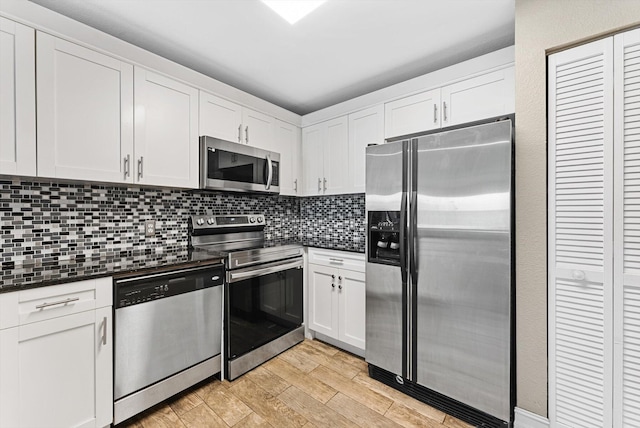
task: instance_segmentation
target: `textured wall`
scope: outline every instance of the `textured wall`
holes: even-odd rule
[[[546,52],[619,30],[623,27],[640,24],[640,0],[516,0],[516,206],[516,221],[517,241],[516,245],[517,341],[517,406],[543,416],[547,416],[547,320],[546,163]]]

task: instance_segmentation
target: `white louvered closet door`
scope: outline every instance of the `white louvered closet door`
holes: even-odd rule
[[[640,427],[640,30],[635,30],[614,36],[615,49],[615,84],[614,88],[615,132],[615,189],[614,193],[615,207],[615,250],[614,262],[615,280],[614,379],[614,409],[615,427]]]
[[[613,337],[613,256],[612,252],[613,216],[613,91],[613,39],[605,39],[552,55],[548,63],[548,111],[549,235],[549,414],[552,427],[612,427]]]

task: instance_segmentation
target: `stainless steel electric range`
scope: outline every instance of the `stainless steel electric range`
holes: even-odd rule
[[[191,217],[189,223],[190,244],[194,249],[219,252],[224,260],[226,278],[224,292],[225,311],[224,316],[224,377],[232,380],[252,369],[304,339],[303,316],[303,248],[300,244],[277,245],[270,243],[264,244],[265,215],[240,215],[232,216],[206,215]]]

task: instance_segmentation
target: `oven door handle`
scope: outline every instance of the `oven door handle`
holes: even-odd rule
[[[302,258],[297,260],[284,262],[279,262],[275,264],[271,264],[265,267],[253,267],[237,271],[227,271],[227,282],[232,283],[265,275],[296,268],[300,268],[303,266],[303,262]]]

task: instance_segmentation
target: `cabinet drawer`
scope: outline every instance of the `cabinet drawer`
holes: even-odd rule
[[[365,272],[365,254],[333,250],[328,250],[312,248],[309,248],[309,255],[308,259],[309,263],[357,271],[360,272]]]
[[[112,305],[112,280],[109,276],[104,278],[94,279],[9,293],[0,296],[0,310],[4,313],[0,320],[0,329],[41,321]]]

